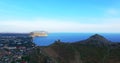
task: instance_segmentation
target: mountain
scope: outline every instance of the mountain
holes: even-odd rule
[[[112,42],[108,40],[104,37],[98,34],[96,34],[92,36],[87,39],[82,41],[78,41],[76,44],[78,43],[86,45],[90,45],[101,46],[106,46],[110,44]]]
[[[60,40],[54,41],[56,42],[48,46],[44,47],[40,47],[41,50],[39,51],[42,51],[40,55],[38,55],[34,56],[35,54],[31,54],[34,55],[31,57],[33,57],[37,58],[35,57],[44,58],[41,60],[37,60],[40,61],[35,63],[43,63],[42,61],[45,59],[50,59],[52,62],[51,63],[120,63],[120,43],[115,43],[108,40],[104,37],[98,34],[96,34],[92,36],[85,40],[76,42],[70,43],[61,42]],[[44,62],[46,63],[50,63],[51,62]],[[42,54],[44,56],[39,56]],[[30,59],[32,61],[33,59],[34,58]]]

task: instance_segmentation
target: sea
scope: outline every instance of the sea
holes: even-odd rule
[[[70,43],[78,41],[84,40],[97,33],[49,33],[48,36],[44,37],[34,37],[33,41],[36,45],[41,46],[47,46],[54,43],[56,40],[61,40],[61,42],[67,42],[68,43],[69,42]],[[98,34],[103,36],[110,41],[115,42],[120,42],[120,33],[100,33]]]

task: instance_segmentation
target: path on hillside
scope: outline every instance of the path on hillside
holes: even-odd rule
[[[50,51],[49,50],[52,50],[50,49],[49,48],[48,52],[47,54],[47,52],[46,50],[45,52],[43,48],[40,48],[42,54],[49,58],[50,59],[47,61],[51,60],[56,63],[60,63],[57,61],[52,57],[48,54],[48,53],[49,53],[54,54],[56,52]]]
[[[83,61],[82,61],[80,53],[77,51],[77,49],[70,44],[67,45],[70,46],[75,50],[75,55],[76,53],[75,57],[77,60],[77,62],[75,63],[83,63]]]
[[[107,58],[108,56],[109,58],[110,52],[110,48],[111,47],[107,46],[107,53],[103,58],[102,63],[105,63],[105,61]]]

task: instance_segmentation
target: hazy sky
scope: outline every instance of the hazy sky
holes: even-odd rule
[[[98,32],[107,33],[119,33],[120,31],[120,0],[0,0],[0,32],[24,32],[39,31],[44,30],[50,32],[87,32],[100,33]]]

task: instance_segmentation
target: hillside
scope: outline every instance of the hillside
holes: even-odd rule
[[[42,50],[45,56],[46,54],[51,60],[52,61],[55,63],[120,63],[120,43],[118,42],[119,43],[112,42],[108,40],[102,36],[97,34],[94,35],[85,40],[72,43],[66,43],[59,41],[61,40],[55,41],[55,43],[50,45],[46,47],[39,47],[41,48],[41,52]]]

